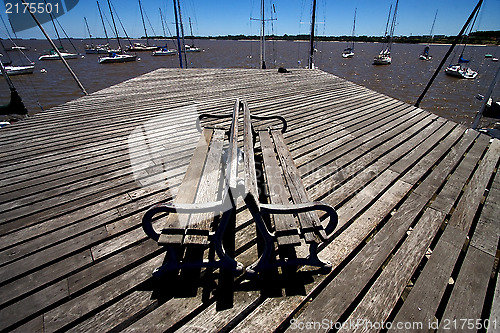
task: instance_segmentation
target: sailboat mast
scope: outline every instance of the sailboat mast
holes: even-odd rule
[[[113,25],[116,35],[119,47],[120,52],[123,52],[120,41],[114,18],[110,2],[110,0],[107,0],[108,5],[110,12],[113,24]]]
[[[108,35],[106,29],[105,24],[103,18],[103,17],[100,6],[98,1],[96,1],[97,3],[98,8],[99,12],[103,27],[106,38],[108,44],[110,43]]]
[[[389,43],[388,50],[390,51],[391,49],[393,37],[394,31],[395,29],[398,6],[399,0],[397,0],[396,3],[395,8],[392,19],[390,32],[389,39]]]
[[[261,68],[264,69],[266,68],[265,59],[266,50],[265,49],[265,11],[264,0],[261,0],[261,26],[260,47],[260,58]]]
[[[181,11],[180,0],[177,0],[178,11],[179,19],[179,23],[181,35],[182,44],[182,48],[184,55],[184,61],[186,69],[188,67],[187,56],[185,48],[185,38],[183,26],[182,19]]]
[[[175,18],[176,30],[177,37],[178,53],[179,56],[180,68],[183,68],[182,57],[182,51],[180,39],[179,25],[178,18],[177,8],[177,4],[176,0],[173,0],[174,14]]]
[[[164,19],[162,13],[161,8],[159,8],[160,17],[162,25],[163,33],[163,35],[166,39],[166,32],[164,23]]]
[[[314,66],[313,62],[314,48],[314,39],[315,25],[316,5],[316,0],[313,0],[312,14],[311,25],[310,44],[310,48],[309,61],[308,68],[312,70]]]
[[[190,46],[194,46],[194,37],[192,27],[191,19],[189,16],[188,20],[189,18],[189,22],[191,37],[191,43],[192,45]]]
[[[92,37],[88,24],[86,17],[84,17],[85,24],[88,32],[89,34],[89,38],[92,39]]]
[[[144,30],[146,39],[146,43],[149,47],[149,42],[148,38],[147,31],[143,15],[142,7],[141,2],[142,1],[138,0],[139,4],[140,11],[143,25]]]
[[[56,26],[53,18],[52,13],[49,13],[51,20],[51,21],[53,25],[58,39],[60,44],[61,49],[63,49],[63,47],[61,39]],[[47,4],[45,0],[43,1]]]
[[[355,32],[356,20],[357,8],[355,8],[354,18],[353,22],[352,37],[352,50],[354,50],[354,38]]]

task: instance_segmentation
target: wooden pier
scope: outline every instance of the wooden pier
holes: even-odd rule
[[[78,332],[162,332],[166,331],[207,332],[335,331],[454,332],[500,331],[500,284],[498,279],[500,194],[500,142],[463,126],[319,70],[292,69],[290,73],[279,73],[275,70],[227,69],[161,69],[72,101],[0,130],[0,331],[35,332],[73,331]],[[166,252],[144,234],[140,222],[145,210],[157,202],[171,200],[182,179],[199,136],[193,119],[201,112],[230,112],[236,98],[247,100],[253,115],[284,115],[290,126],[284,136],[311,199],[325,201],[337,209],[340,225],[331,240],[320,248],[320,257],[334,266],[328,275],[306,268],[271,271],[250,279],[209,270],[187,271],[160,279],[152,279],[152,271],[164,261]],[[259,245],[250,212],[241,205],[236,217],[234,251],[237,260],[247,266],[257,259]]]

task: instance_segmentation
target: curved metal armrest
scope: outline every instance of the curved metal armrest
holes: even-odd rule
[[[213,114],[203,113],[198,116],[196,124],[198,131],[200,132],[202,131],[200,122],[201,122],[202,119],[208,118],[221,119],[228,118],[232,118],[232,113],[230,114],[221,115],[219,114]]]
[[[147,236],[151,238],[156,241],[158,241],[160,234],[156,232],[152,226],[152,220],[155,215],[162,212],[169,213],[197,213],[214,212],[221,208],[224,202],[220,201],[216,201],[216,202],[193,204],[160,203],[148,209],[143,217],[142,222],[142,227]]]
[[[287,128],[287,122],[285,118],[281,116],[260,116],[250,115],[251,119],[260,120],[267,120],[276,119],[282,122],[283,125],[281,131],[283,133],[285,133]]]
[[[266,204],[260,204],[261,211],[265,213],[276,214],[287,214],[302,213],[311,211],[316,210],[321,210],[327,213],[329,217],[329,221],[325,229],[327,235],[331,234],[337,226],[338,222],[338,216],[334,208],[330,205],[320,201],[314,201],[314,202],[295,204],[288,205]]]

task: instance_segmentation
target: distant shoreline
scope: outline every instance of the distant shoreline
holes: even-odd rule
[[[422,36],[397,36],[393,37],[393,43],[410,44],[422,44],[449,45],[453,43],[456,36],[433,35],[433,36]],[[500,45],[500,31],[476,31],[466,38],[466,44],[491,46]],[[315,41],[342,42],[353,41],[359,43],[381,43],[386,42],[386,38],[382,36],[316,36]],[[252,36],[242,35],[227,35],[225,36],[184,36],[185,40],[197,39],[198,40],[226,40],[249,41],[256,41],[260,40],[260,36],[250,35]],[[285,34],[281,36],[270,35],[266,36],[266,41],[287,41],[304,42],[309,41],[310,35],[289,35]],[[164,40],[174,40],[174,37],[154,36],[150,36],[149,39]],[[104,39],[103,37],[93,38],[70,38],[74,40],[100,40]],[[136,40],[145,39],[144,36],[139,38],[130,38]],[[16,40],[37,40],[33,38],[28,39],[13,39]]]

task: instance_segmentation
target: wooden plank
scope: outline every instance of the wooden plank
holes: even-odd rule
[[[493,302],[491,308],[491,312],[489,316],[490,325],[486,328],[488,328],[487,331],[489,333],[496,333],[500,332],[500,328],[498,324],[500,321],[500,282],[499,275],[497,275],[496,285],[494,293]]]
[[[47,287],[0,310],[0,330],[4,331],[17,322],[22,320],[55,303],[62,300],[68,296],[68,288],[66,280],[62,280]]]
[[[285,187],[282,175],[283,170],[279,167],[271,137],[267,131],[259,131],[258,133],[260,140],[264,165],[264,169],[269,196],[271,203],[280,205],[289,204],[289,193]],[[273,217],[275,228],[275,233],[279,245],[300,245],[300,238],[298,234],[298,227],[292,214],[274,214]]]
[[[443,315],[440,319],[440,328],[437,332],[442,332],[449,331],[448,327],[455,329],[454,325],[457,324],[457,329],[461,332],[477,332],[476,324],[476,320],[481,319],[481,314],[483,307],[489,280],[493,270],[495,257],[473,247],[469,247],[458,276],[453,286],[453,290]],[[471,328],[468,321],[464,323],[463,319],[471,319],[474,323]]]
[[[207,157],[205,165],[196,196],[195,203],[205,203],[214,202],[222,199],[219,190],[223,175],[222,158],[225,130],[215,130],[214,134]],[[184,239],[184,244],[190,244],[209,245],[208,237],[215,214],[214,212],[206,212],[208,213],[192,214],[189,217],[189,221],[186,230],[186,235]]]
[[[177,203],[193,203],[196,195],[196,189],[198,188],[201,177],[207,156],[208,151],[214,132],[212,129],[203,129],[203,131],[183,180],[179,189],[178,193],[174,202]],[[181,244],[184,236],[184,230],[188,224],[189,216],[185,214],[169,214],[166,222],[158,241],[159,244]]]
[[[431,256],[419,276],[406,300],[396,316],[395,321],[405,322],[406,321],[433,322],[435,314],[452,272],[453,268],[462,248],[467,236],[468,230],[463,230],[448,223],[448,225],[444,231],[435,247]],[[455,171],[460,176],[462,184],[466,182],[476,163],[480,155],[473,152],[484,150],[484,142],[476,142],[464,159]],[[456,219],[456,216],[464,216],[457,211],[457,209],[462,209],[475,211],[474,204],[470,202],[471,196],[464,193],[450,219]],[[453,192],[453,197],[450,191],[456,187],[454,186],[448,189],[445,184],[437,199],[431,204],[432,208],[436,202],[443,202],[438,198],[442,196],[450,199],[448,201],[453,203],[460,194],[460,190]],[[482,163],[479,169],[474,173],[473,177],[479,172],[492,174],[491,164],[487,163]],[[447,214],[449,209],[439,210]],[[437,206],[441,208],[442,204]],[[467,205],[464,201],[468,201]]]
[[[281,131],[272,130],[271,134],[273,138],[277,153],[287,185],[291,195],[293,203],[304,203],[311,202],[305,189],[296,166],[284,141]],[[303,233],[304,240],[308,243],[314,242],[316,243],[321,241],[317,236],[317,234],[321,234],[323,238],[326,238],[326,233],[323,228],[317,215],[315,212],[298,213],[299,222]],[[307,230],[311,230],[311,232],[307,232]]]
[[[414,271],[415,271],[421,259],[425,254],[434,236],[444,219],[445,215],[438,211],[428,208],[424,213],[410,235],[404,242],[401,247],[387,265],[375,282],[370,288],[367,293],[347,320],[355,322],[359,319],[368,321],[374,323],[380,323],[385,322]],[[353,329],[348,328],[339,330],[339,332],[360,332],[367,328],[361,326]]]

